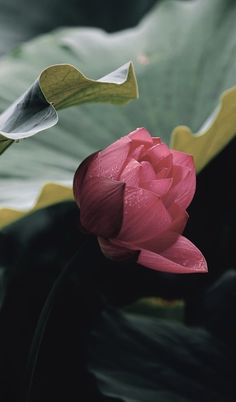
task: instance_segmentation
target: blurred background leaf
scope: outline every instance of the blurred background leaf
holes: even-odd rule
[[[8,52],[22,42],[40,34],[62,26],[94,26],[102,28],[109,32],[120,30],[137,24],[139,20],[150,8],[157,0],[129,0],[129,3],[125,0],[115,0],[111,2],[110,0],[100,0],[99,2],[92,0],[68,0],[66,4],[62,1],[54,0],[41,0],[40,2],[35,0],[1,0],[0,3],[0,55]]]
[[[219,402],[224,401],[233,402],[236,397],[236,392],[234,382],[234,365],[235,345],[230,345],[219,340],[214,332],[210,334],[204,327],[190,328],[177,322],[151,318],[144,315],[123,314],[108,308],[100,315],[92,329],[89,341],[89,368],[96,378],[100,389],[105,395],[127,402],[131,401],[140,402],[200,402]],[[224,302],[229,307],[232,292]],[[225,324],[226,320],[221,318],[221,324]],[[234,276],[234,292],[235,290],[235,274]],[[212,311],[216,312],[216,304]],[[234,307],[231,311],[235,308],[235,296],[234,299]],[[233,326],[235,335],[235,325]]]

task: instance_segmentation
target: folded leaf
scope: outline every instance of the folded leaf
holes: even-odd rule
[[[33,85],[0,116],[0,154],[12,143],[7,140],[17,140],[31,136],[56,124],[58,120],[58,116],[56,110],[89,102],[108,102],[116,104],[121,104],[126,103],[132,99],[137,98],[138,94],[137,86],[133,67],[131,63],[127,63],[110,74],[96,81],[87,78],[81,72],[71,65],[59,65],[51,66],[43,71]]]

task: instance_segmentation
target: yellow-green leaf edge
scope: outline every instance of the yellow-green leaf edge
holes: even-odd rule
[[[220,99],[221,100],[220,104],[211,117],[205,123],[198,133],[193,134],[190,128],[186,126],[178,126],[173,130],[171,140],[171,148],[188,153],[193,155],[197,173],[199,173],[236,135],[236,87],[233,87],[223,93]]]

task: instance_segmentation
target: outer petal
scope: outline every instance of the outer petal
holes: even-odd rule
[[[123,208],[125,184],[121,182],[117,182],[106,178],[98,178],[94,177],[84,182],[83,189],[79,197],[80,205],[80,218],[82,226],[90,232],[106,238],[115,236],[120,231],[123,215]]]
[[[90,163],[89,168],[87,174],[88,177],[104,177],[109,178],[114,180],[118,180],[120,174],[124,166],[130,151],[131,144],[131,140],[126,136],[117,141],[103,150],[98,153],[96,158]]]
[[[187,212],[177,205],[173,203],[171,207],[168,211],[171,216],[173,220],[166,230],[160,233],[158,233],[151,239],[145,240],[138,244],[139,248],[146,249],[152,251],[156,253],[160,253],[170,247],[174,243],[175,243],[179,236],[183,231],[186,225],[188,218]],[[130,247],[135,247],[133,243]]]
[[[126,186],[124,200],[124,210],[122,227],[117,239],[126,242],[130,242],[136,245],[157,237],[162,232],[168,228],[172,221],[171,217],[160,198],[153,193],[144,189]]]
[[[156,270],[165,272],[180,273],[203,273],[207,272],[207,265],[206,261],[204,257],[197,247],[192,244],[189,240],[182,236],[180,236],[177,240],[173,245],[163,252],[159,254],[146,250],[141,250],[137,262],[142,265],[149,268]]]
[[[121,260],[126,259],[138,253],[136,250],[131,249],[124,247],[121,245],[116,243],[116,241],[106,239],[99,237],[98,236],[98,241],[102,251],[105,256],[112,259],[117,260]]]
[[[172,150],[171,151],[171,152],[173,156],[173,164],[176,165],[180,165],[188,168],[195,171],[193,156],[180,151]]]
[[[96,159],[98,152],[92,154],[85,159],[79,166],[75,173],[73,183],[73,187],[74,197],[78,205],[80,205],[79,197],[82,190],[84,180],[86,176],[89,166],[94,159]]]
[[[185,209],[188,207],[192,200],[196,189],[196,177],[195,170],[193,170],[179,166],[177,166],[172,170],[174,171],[173,178],[175,183],[170,190],[165,198],[165,204],[171,205],[172,201],[176,203]]]
[[[196,176],[195,171],[191,170],[186,174],[186,175],[182,181],[177,185],[175,189],[176,193],[176,197],[175,202],[179,205],[186,209],[190,204],[192,200],[196,190]]]

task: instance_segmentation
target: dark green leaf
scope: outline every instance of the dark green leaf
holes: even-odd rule
[[[101,315],[91,333],[89,345],[90,358],[89,363],[89,368],[96,378],[100,389],[105,395],[118,398],[125,402],[133,401],[138,402],[219,402],[224,401],[233,402],[236,397],[234,374],[235,343],[230,347],[226,344],[222,343],[215,337],[203,328],[190,328],[175,322],[168,322],[163,320],[128,314],[123,314],[109,309]],[[230,307],[229,300],[220,299]],[[231,314],[235,307],[235,296],[234,305],[231,309]],[[234,334],[236,333],[235,324],[234,325]],[[233,284],[235,292],[235,279]],[[208,320],[212,320],[209,315]]]

